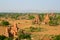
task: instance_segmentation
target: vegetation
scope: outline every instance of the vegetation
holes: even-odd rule
[[[6,26],[8,26],[10,23],[7,21],[3,21],[5,20],[1,21],[1,25]]]
[[[14,40],[12,38],[4,36],[5,35],[0,35],[0,40]]]
[[[30,31],[33,32],[40,32],[41,30],[41,28],[37,27],[30,27]]]
[[[59,26],[55,28],[51,27],[50,26],[56,26],[60,24],[60,14],[55,14],[55,16],[52,16],[48,14],[48,17],[46,17],[51,19],[48,19],[49,22],[48,22],[48,24],[45,25],[44,23],[44,19],[45,17],[44,16],[45,16],[45,14],[28,14],[28,13],[24,14],[21,13],[19,14],[19,13],[10,13],[8,14],[8,13],[2,13],[0,14],[0,25],[2,25],[2,26],[7,26],[11,24],[8,21],[11,21],[12,25],[11,25],[13,27],[13,26],[16,26],[13,24],[13,21],[14,21],[14,23],[19,23],[16,25],[19,26],[20,25],[21,26],[22,24],[23,28],[21,27],[21,29],[22,29],[26,27],[26,29],[23,30],[17,30],[19,32],[16,34],[18,36],[16,37],[17,39],[16,40],[25,40],[26,39],[26,40],[31,40],[32,39],[32,40],[35,39],[35,40],[40,40],[40,37],[41,37],[41,39],[43,38],[42,36],[46,37],[44,36],[46,34],[47,37],[47,34],[50,34],[49,32],[50,32],[51,28],[53,30],[51,34],[53,34],[53,31],[55,32],[55,31],[58,31],[56,32],[58,34],[57,32],[59,32]],[[9,37],[7,37],[3,35],[0,36],[0,40],[13,40],[15,38],[13,34],[10,33],[9,32],[11,32],[10,29],[8,30],[9,31],[8,33]],[[60,35],[53,36],[52,40],[60,40]],[[35,15],[37,15],[38,18],[35,18]],[[43,26],[40,28],[40,27],[36,27],[36,26]],[[13,31],[15,31],[12,27]],[[4,30],[3,31],[5,30],[5,27],[4,27]],[[12,21],[12,19],[15,19]],[[44,32],[42,32],[42,29]],[[41,24],[39,25],[40,22]],[[19,29],[20,27],[17,28]],[[6,18],[8,18],[7,20]],[[35,20],[33,20],[35,18]],[[6,20],[4,20],[5,18]],[[23,19],[25,19],[24,21]],[[31,26],[30,28],[29,26]],[[3,27],[1,27],[3,29]],[[44,28],[43,30],[42,28]],[[2,30],[0,29],[0,31]],[[5,21],[8,20],[8,21]],[[49,27],[48,27],[49,24]],[[20,20],[20,19],[22,19]],[[30,24],[30,23],[32,23]],[[45,33],[45,32],[47,32]],[[4,34],[6,34],[4,33]],[[37,33],[35,34],[35,33]],[[3,20],[3,21],[2,20]],[[47,21],[47,20],[46,20]],[[34,25],[33,25],[34,24]],[[26,26],[27,26],[27,27]],[[57,29],[58,29],[58,30]],[[55,35],[55,34],[54,35]],[[37,38],[37,39],[36,39]]]
[[[7,38],[5,39],[7,40],[13,40],[13,38],[11,37]]]
[[[53,40],[60,40],[60,35],[57,35],[53,37]]]
[[[3,40],[7,38],[8,37],[6,37],[2,35],[0,35],[0,40]]]
[[[16,19],[17,20],[19,16],[19,14],[16,14],[11,16],[12,19]]]
[[[44,20],[44,14],[39,14],[39,18],[41,22],[42,21]]]
[[[57,16],[58,23],[60,24],[60,15],[59,14],[55,15]]]
[[[30,15],[29,18],[30,19],[34,19],[35,17]]]
[[[51,16],[50,19],[49,24],[50,26],[54,26],[59,25],[58,20],[56,16]]]
[[[18,33],[18,38],[19,40],[24,39],[32,40],[31,39],[31,34],[27,33],[22,30],[21,29]]]
[[[57,26],[58,24],[57,20],[50,20],[49,25],[52,26]]]

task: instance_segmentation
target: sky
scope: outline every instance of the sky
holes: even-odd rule
[[[59,12],[60,10],[60,0],[0,0],[0,12]]]

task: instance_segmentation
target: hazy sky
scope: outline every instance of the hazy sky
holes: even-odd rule
[[[0,12],[59,12],[60,10],[60,0],[0,0]]]

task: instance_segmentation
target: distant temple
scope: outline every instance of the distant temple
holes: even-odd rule
[[[44,23],[46,24],[50,21],[49,18],[49,14],[46,14],[44,17]]]
[[[35,15],[35,19],[33,21],[36,23],[34,24],[39,24],[40,20],[38,15]]]

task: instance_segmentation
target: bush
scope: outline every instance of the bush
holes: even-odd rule
[[[0,40],[3,40],[7,38],[8,37],[3,36],[5,35],[0,35]]]
[[[13,40],[13,38],[11,37],[7,37],[3,35],[0,35],[0,40]]]
[[[60,35],[57,35],[53,37],[53,40],[60,40]]]
[[[44,14],[39,14],[39,18],[41,22],[42,21],[44,20]]]
[[[11,37],[7,38],[7,40],[14,40],[12,39],[14,38]]]
[[[51,20],[53,20],[53,17],[51,16],[48,18]]]
[[[41,31],[41,28],[37,27],[39,28],[31,27],[30,26],[30,31],[33,32],[37,32]]]
[[[17,17],[21,16],[18,14],[15,14],[11,15],[11,18],[16,20],[20,19]]]
[[[23,29],[22,31],[21,29],[18,33],[18,36],[19,40],[22,39],[27,39],[31,40],[31,34],[27,33],[24,33]]]
[[[10,25],[9,24],[9,22],[8,21],[4,21],[4,19],[1,23],[1,25],[6,26]]]
[[[50,18],[49,24],[50,26],[54,26],[59,25],[57,17],[55,15],[54,17],[50,16],[49,18]]]
[[[58,25],[58,22],[55,20],[50,20],[49,23],[50,26],[54,26]]]
[[[29,19],[34,19],[36,17],[32,16],[29,16]]]

